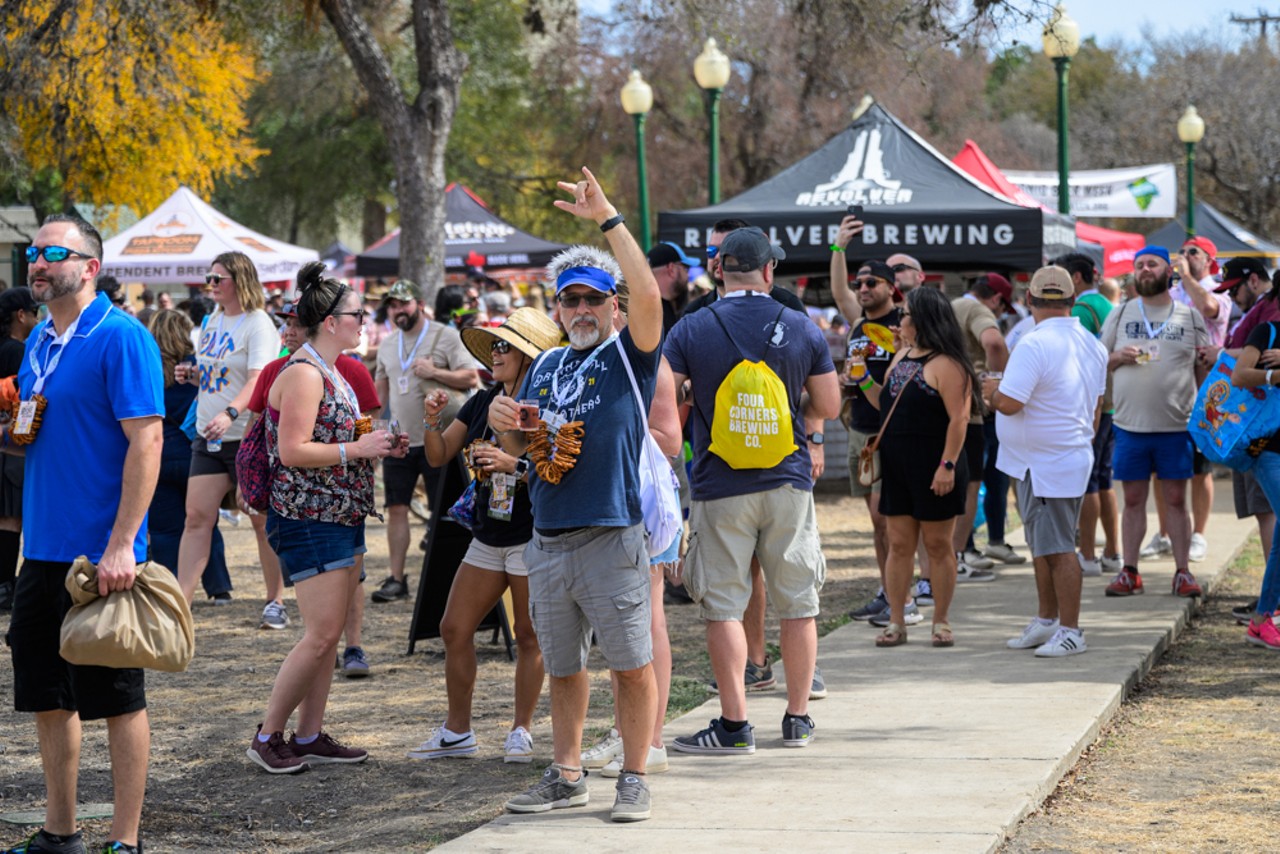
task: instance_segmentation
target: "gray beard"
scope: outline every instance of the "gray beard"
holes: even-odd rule
[[[581,350],[595,346],[601,339],[601,333],[598,327],[589,329],[585,329],[576,325],[570,327],[568,334],[571,346],[575,349]]]

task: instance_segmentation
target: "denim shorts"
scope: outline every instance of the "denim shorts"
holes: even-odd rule
[[[288,584],[295,584],[325,572],[351,567],[356,564],[356,556],[366,553],[364,522],[354,526],[310,520],[298,520],[281,517],[273,510],[269,510],[266,525],[268,542],[279,558],[284,579]]]

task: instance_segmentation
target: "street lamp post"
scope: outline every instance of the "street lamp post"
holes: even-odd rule
[[[1186,152],[1187,208],[1186,232],[1188,237],[1195,237],[1195,197],[1194,180],[1195,146],[1202,140],[1205,130],[1205,124],[1193,105],[1189,105],[1177,124],[1178,138],[1185,144]]]
[[[1068,132],[1068,72],[1071,60],[1079,50],[1079,26],[1067,15],[1064,4],[1058,4],[1043,32],[1043,46],[1045,54],[1053,61],[1057,76],[1058,138],[1058,172],[1059,176],[1058,209],[1061,214],[1070,214]]]
[[[720,201],[719,163],[719,104],[722,92],[730,77],[730,62],[728,57],[718,49],[715,38],[710,38],[706,41],[703,52],[696,59],[694,65],[694,76],[699,86],[707,92],[709,127],[709,203],[713,205]]]
[[[644,125],[647,114],[652,109],[653,95],[650,85],[645,82],[638,70],[633,69],[626,84],[621,91],[621,101],[624,111],[633,117],[635,128],[639,202],[641,222],[641,247],[647,252],[651,245],[651,235],[645,149]]]

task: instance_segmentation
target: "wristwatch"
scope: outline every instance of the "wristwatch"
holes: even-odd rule
[[[814,432],[807,437],[809,443],[816,445],[823,445],[825,441],[824,433],[820,432]]]
[[[229,406],[224,409],[224,412],[228,415],[232,422],[236,421],[240,413],[237,409],[231,406]]]
[[[942,459],[939,466],[949,471],[954,471],[955,464],[952,460]]]
[[[524,458],[518,458],[515,463],[515,468],[514,475],[518,480],[526,477],[529,469],[529,461]]]

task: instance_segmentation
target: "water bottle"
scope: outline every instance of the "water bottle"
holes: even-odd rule
[[[215,439],[206,439],[206,448],[209,453],[217,453],[221,451],[223,443],[221,438]]]

